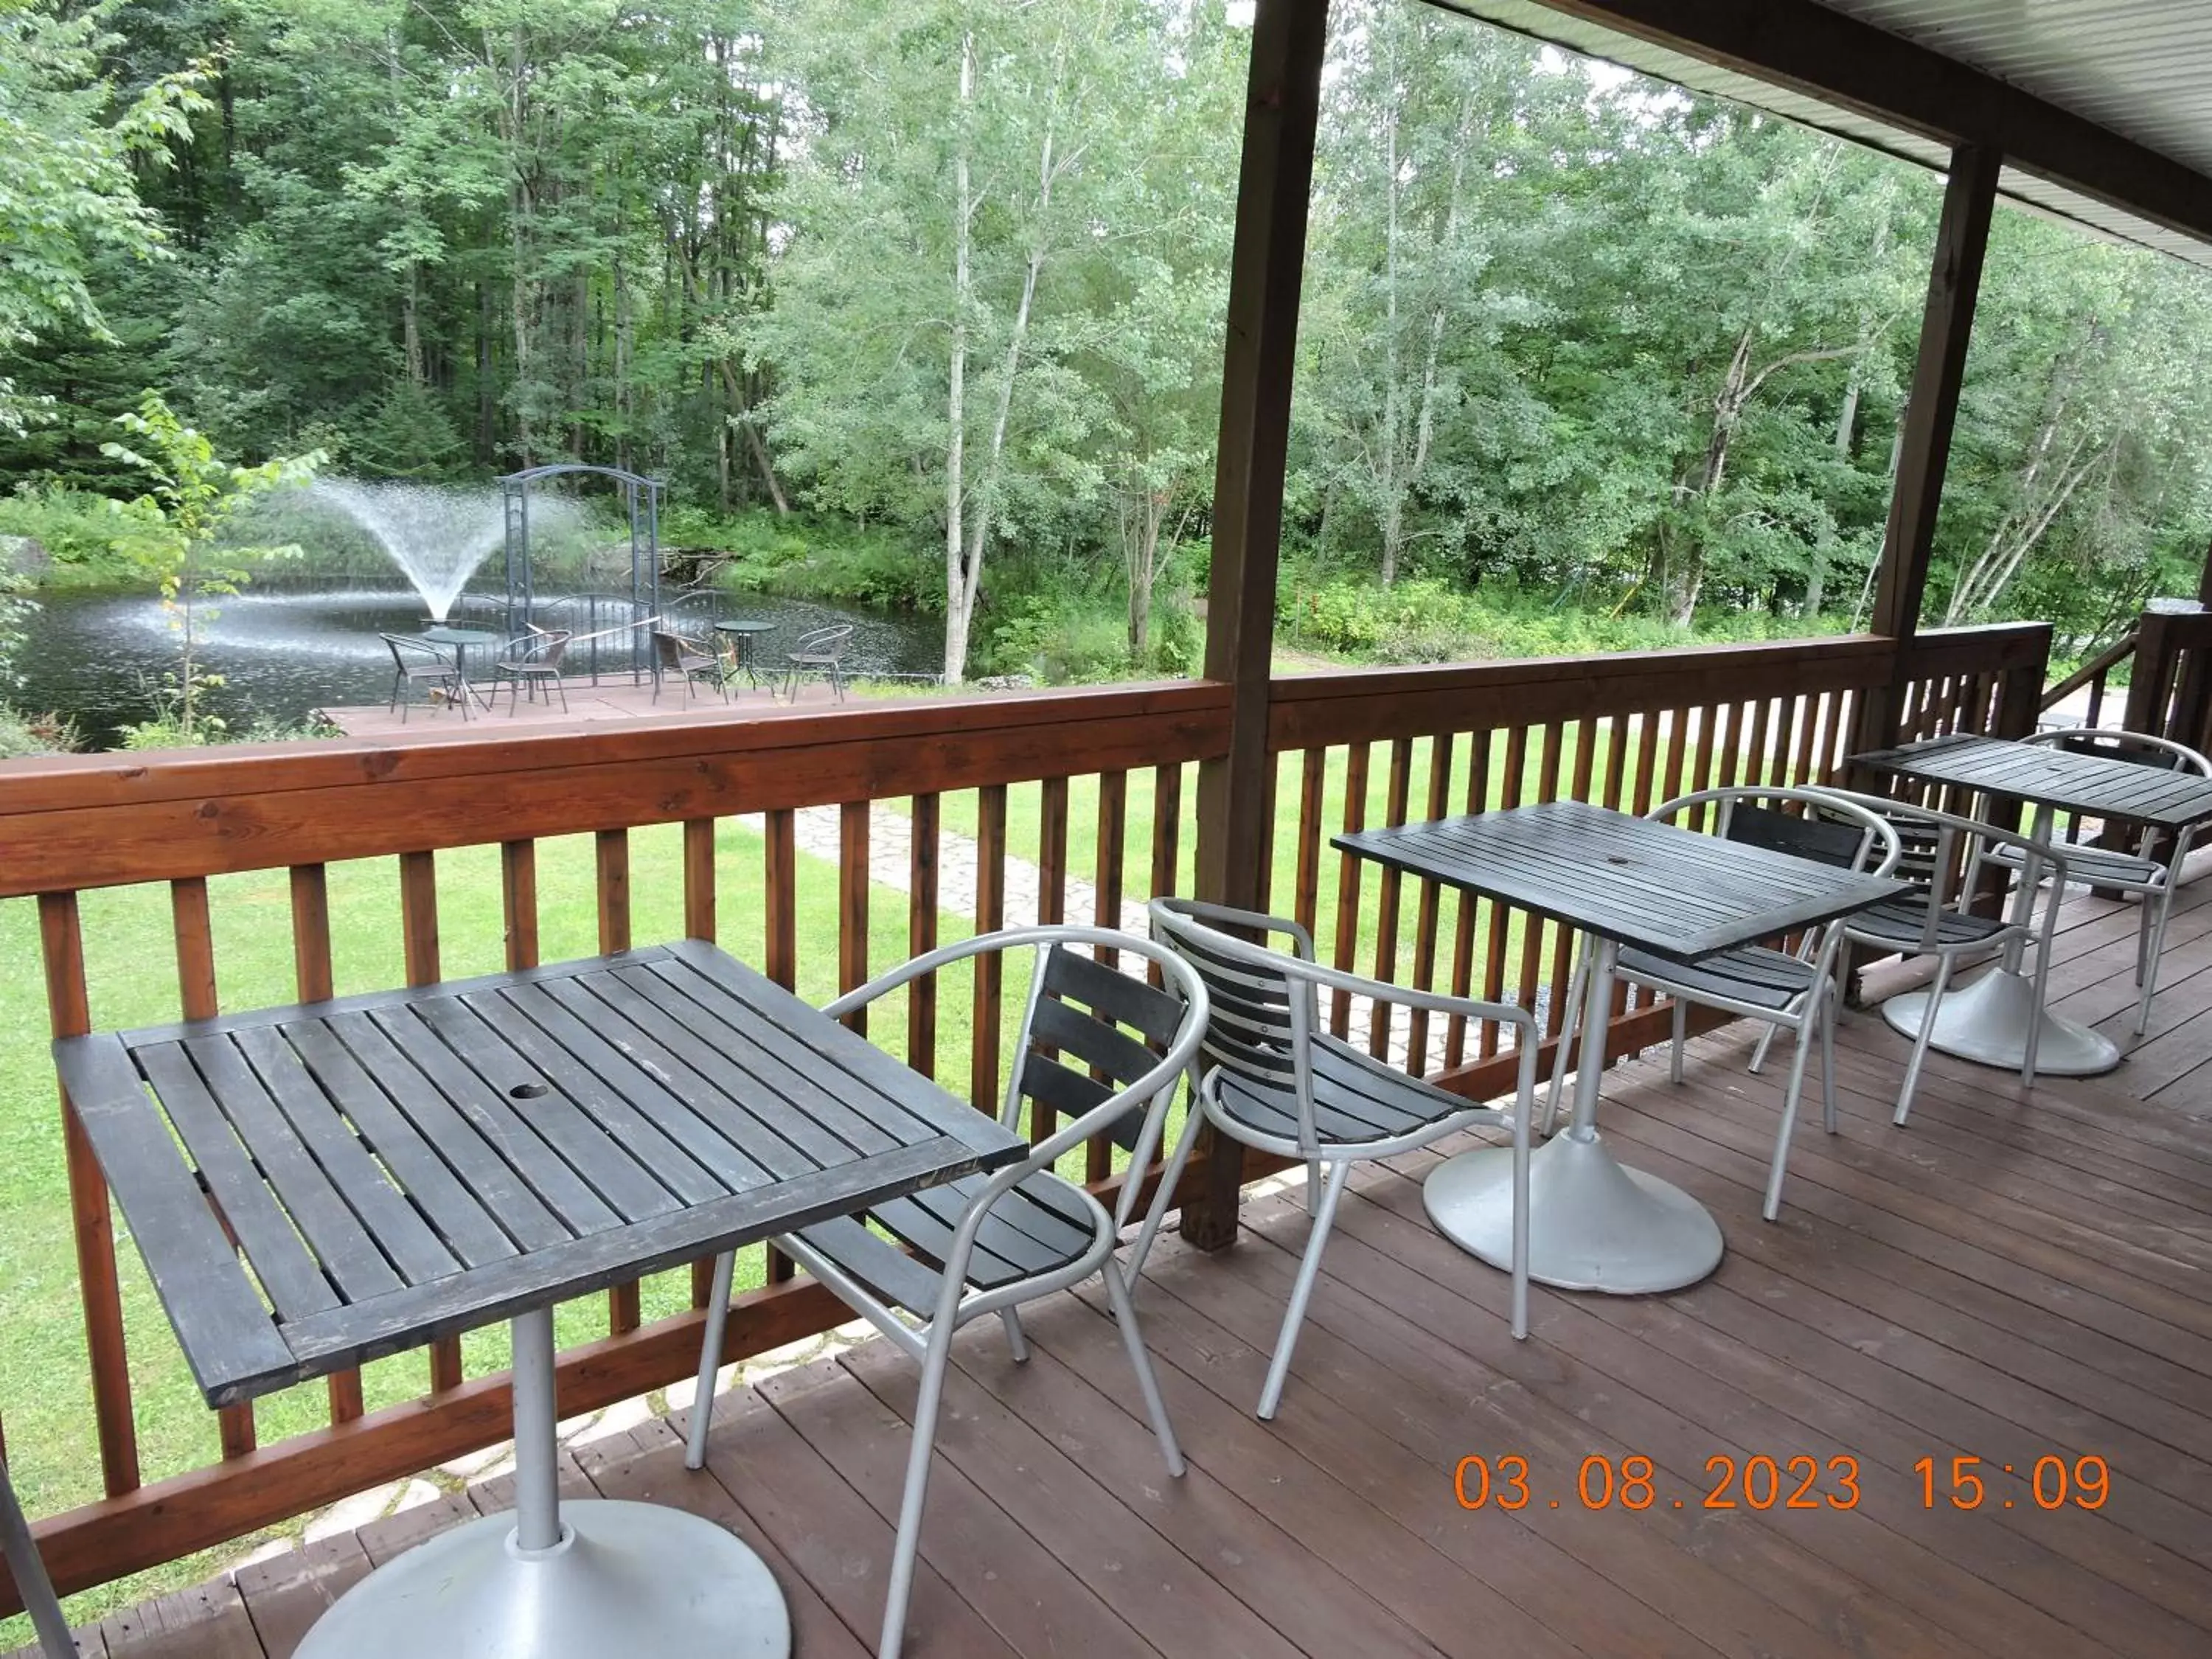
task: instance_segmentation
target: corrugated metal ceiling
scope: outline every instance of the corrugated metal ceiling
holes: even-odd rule
[[[2212,0],[1819,0],[1820,3],[1972,66],[2207,174],[2212,174]],[[1683,86],[1756,107],[1942,169],[1949,159],[1945,145],[1860,113],[1556,10],[1534,0],[1443,0],[1449,8]],[[2211,267],[2212,246],[2036,176],[2006,168],[2000,191],[2021,205]]]

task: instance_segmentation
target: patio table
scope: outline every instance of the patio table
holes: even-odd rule
[[[1338,836],[1334,846],[1395,869],[1552,919],[1577,931],[1589,958],[1571,1123],[1532,1154],[1529,1193],[1529,1275],[1557,1287],[1629,1294],[1674,1289],[1702,1279],[1717,1267],[1724,1248],[1717,1222],[1693,1197],[1654,1176],[1619,1164],[1595,1125],[1619,948],[1626,944],[1685,963],[1869,908],[1905,890],[1898,883],[1572,800],[1559,800],[1439,821]],[[1425,1185],[1425,1205],[1439,1230],[1481,1259],[1500,1267],[1510,1265],[1510,1149],[1496,1146],[1462,1153],[1437,1166]]]
[[[787,1611],[760,1559],[720,1526],[661,1504],[559,1498],[552,1308],[558,1302],[1006,1163],[1023,1151],[1015,1135],[709,945],[690,941],[460,981],[56,1042],[61,1076],[207,1401],[225,1406],[496,1320],[512,1320],[517,1509],[448,1531],[385,1565],[333,1605],[297,1651],[306,1659],[386,1654],[554,1659],[633,1652],[674,1659],[781,1659],[790,1650]]]
[[[497,633],[440,623],[423,629],[418,636],[430,644],[450,647],[454,653],[455,671],[459,678],[464,699],[463,708],[465,714],[469,699],[474,698],[487,712],[491,705],[477,693],[466,673],[467,654],[471,648],[489,652],[502,642],[502,636]]]
[[[759,637],[775,631],[779,624],[766,620],[741,618],[719,621],[713,625],[715,632],[729,643],[734,659],[726,673],[726,682],[742,671],[751,687],[759,689],[756,662],[757,643]]]
[[[1978,796],[1984,814],[1994,799],[2010,798],[2035,806],[2029,838],[2048,846],[2057,811],[2138,822],[2175,832],[2212,818],[2212,780],[2117,758],[1960,732],[1851,757],[1851,764],[1913,781],[1959,787]],[[2112,1071],[2122,1059],[2118,1045],[2099,1032],[2036,1006],[2032,982],[2019,970],[2026,941],[2015,938],[1998,963],[1974,981],[1948,989],[1937,1009],[1929,1045],[1959,1057],[2017,1072],[2024,1064],[2028,1033],[2038,1025],[2037,1071],[2059,1076],[2089,1076]],[[1923,990],[1891,998],[1881,1007],[1885,1021],[1908,1037],[1918,1035],[1929,994]],[[2026,916],[2043,869],[2032,856],[2021,869],[2014,913]]]

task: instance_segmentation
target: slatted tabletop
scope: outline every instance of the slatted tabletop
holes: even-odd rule
[[[468,981],[56,1042],[57,1065],[204,1395],[218,1406],[1007,1163],[1021,1153],[1018,1138],[762,976],[702,942],[690,941]]]
[[[1898,883],[1575,801],[1561,800],[1480,814],[1339,836],[1333,844],[1359,856],[1558,921],[1579,930],[1685,962],[1869,908],[1906,890]]]
[[[2177,830],[2212,818],[2212,779],[2106,756],[2085,754],[1971,734],[1954,734],[1853,757],[1851,763],[1918,781],[1958,786],[2066,811],[2115,817]]]

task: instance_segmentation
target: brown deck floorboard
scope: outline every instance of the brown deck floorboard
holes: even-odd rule
[[[2132,1041],[2133,908],[2083,897],[2069,905],[2052,972],[2058,1006],[2135,1049],[2111,1078],[2038,1084],[1934,1055],[1908,1127],[1888,1121],[1905,1044],[1869,1012],[1850,1016],[1839,1042],[1839,1133],[1802,1117],[1778,1223],[1757,1215],[1779,1084],[1747,1073],[1748,1027],[1696,1039],[1682,1087],[1650,1057],[1609,1074],[1600,1124],[1626,1159],[1693,1191],[1720,1218],[1729,1251],[1712,1279],[1662,1297],[1534,1295],[1529,1341],[1510,1340],[1504,1277],[1468,1261],[1428,1225],[1418,1183],[1449,1147],[1362,1171],[1341,1213],[1278,1421],[1249,1417],[1305,1232],[1301,1187],[1252,1198],[1240,1247],[1217,1259],[1163,1245],[1138,1300],[1191,1473],[1167,1478],[1101,1296],[1087,1289],[1028,1313],[1033,1358],[1017,1365],[991,1321],[960,1341],[911,1617],[915,1657],[1343,1656],[1861,1659],[2200,1659],[2212,1650],[2212,880],[2183,894],[2148,1034]],[[659,1422],[580,1448],[564,1471],[569,1491],[676,1504],[732,1528],[761,1550],[790,1597],[800,1659],[858,1659],[872,1650],[916,1380],[903,1359],[872,1344],[720,1402],[708,1472],[684,1471],[677,1424]],[[111,1619],[85,1634],[84,1652],[121,1659],[287,1659],[317,1613],[375,1561],[508,1500],[496,1482]],[[1716,1461],[1856,1458],[1858,1502],[1850,1508],[1708,1510]],[[2026,1475],[2041,1456],[2107,1458],[2112,1496],[2100,1510],[2039,1509]],[[1528,1505],[1462,1509],[1451,1472],[1467,1455],[1527,1459]],[[1584,1458],[1652,1461],[1651,1507],[1587,1510],[1577,1492]],[[1972,1512],[1923,1503],[1916,1459],[1983,1458],[1989,1501]]]

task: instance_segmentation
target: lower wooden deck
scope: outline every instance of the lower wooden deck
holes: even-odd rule
[[[1601,1124],[1626,1159],[1692,1190],[1720,1218],[1729,1251],[1711,1280],[1662,1297],[1534,1295],[1530,1340],[1510,1340],[1504,1278],[1462,1255],[1426,1224],[1419,1183],[1436,1153],[1364,1172],[1342,1213],[1279,1421],[1249,1416],[1306,1228],[1300,1187],[1252,1200],[1239,1247],[1212,1259],[1170,1246],[1150,1269],[1139,1304],[1192,1469],[1167,1479],[1097,1295],[1062,1295],[1029,1315],[1034,1357],[1016,1366],[993,1324],[965,1334],[930,1503],[910,1654],[946,1656],[1491,1656],[1875,1659],[1954,1653],[1998,1659],[2200,1659],[2212,1650],[2212,1108],[2201,1048],[2212,1030],[2212,894],[2197,893],[2169,947],[2169,990],[2140,1057],[2111,1080],[2038,1085],[1937,1058],[1907,1129],[1888,1122],[1904,1044],[1869,1014],[1850,1019],[1839,1054],[1845,1113],[1838,1137],[1801,1127],[1781,1221],[1761,1224],[1758,1195],[1778,1107],[1774,1082],[1748,1075],[1744,1027],[1699,1040],[1682,1087],[1647,1060],[1610,1075]],[[912,1369],[873,1343],[726,1403],[707,1474],[684,1472],[675,1428],[661,1420],[578,1451],[574,1489],[676,1504],[731,1526],[760,1550],[789,1594],[801,1659],[848,1659],[872,1650],[915,1391]],[[283,1659],[329,1597],[429,1530],[507,1501],[495,1482],[109,1621],[85,1636],[88,1654]],[[2101,1020],[2124,1001],[2133,915],[2083,903],[2055,969],[2065,1005]],[[2029,1472],[2096,1457],[2111,1471],[2102,1507],[2039,1508]],[[1816,1464],[1805,1508],[1751,1506],[1742,1482],[1756,1458]],[[1492,1503],[1463,1508],[1453,1470],[1468,1455],[1490,1461]],[[1948,1476],[1956,1458],[1978,1458],[1983,1501],[1959,1508]],[[2117,1085],[2180,1033],[2178,1045],[2140,1101]],[[1932,1504],[1914,1465],[1926,1457],[1942,1472]],[[1731,1468],[1735,1509],[1707,1506]]]

